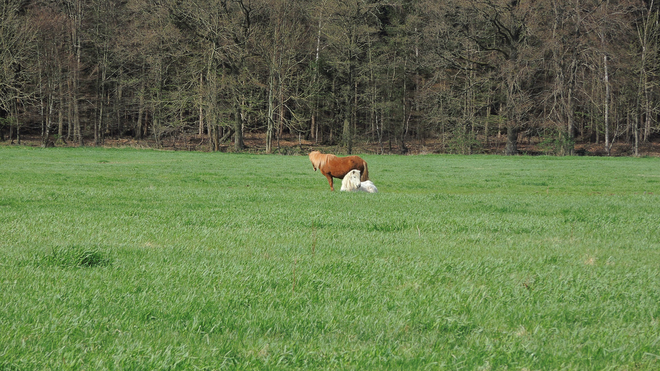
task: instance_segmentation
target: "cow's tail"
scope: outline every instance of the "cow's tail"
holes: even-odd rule
[[[368,162],[364,161],[363,162],[364,171],[362,172],[360,181],[363,182],[369,180],[368,168],[367,163]]]

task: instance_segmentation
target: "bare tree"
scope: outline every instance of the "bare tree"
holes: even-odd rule
[[[310,92],[296,87],[304,85],[302,79],[308,77],[304,69],[311,53],[308,49],[306,41],[310,39],[305,22],[306,15],[300,2],[287,0],[271,0],[268,13],[269,17],[255,26],[258,37],[255,37],[257,53],[263,57],[264,65],[268,67],[267,78],[266,150],[267,154],[272,151],[274,137],[279,141],[286,126],[291,131],[301,132],[306,130],[307,120],[300,118],[299,112],[307,104]]]
[[[26,104],[33,97],[35,92],[28,86],[31,79],[29,66],[31,59],[35,56],[34,43],[36,36],[36,31],[27,19],[19,15],[25,5],[23,1],[13,0],[0,2],[0,132],[3,126],[9,126],[9,137],[13,136],[11,131],[16,130],[17,140],[20,144],[20,131],[19,106]]]
[[[65,104],[62,88],[66,76],[65,69],[67,54],[67,31],[65,15],[53,9],[48,7],[34,9],[31,15],[31,22],[37,30],[36,49],[37,54],[36,63],[36,71],[38,91],[37,99],[41,118],[41,138],[42,146],[46,147],[51,143],[50,138],[51,130],[55,122],[55,118],[57,114],[58,130],[58,140],[62,140],[63,130],[63,112]]]
[[[358,69],[365,58],[365,52],[370,39],[375,31],[374,26],[378,21],[376,14],[377,4],[370,4],[355,0],[345,1],[336,0],[329,5],[330,12],[327,25],[324,29],[324,35],[328,43],[328,61],[335,78],[340,82],[333,92],[336,106],[340,108],[335,120],[341,122],[342,142],[348,153],[352,152],[354,137],[354,129],[358,107],[357,103],[359,86],[358,75]]]
[[[539,40],[531,25],[536,21],[535,17],[538,11],[535,3],[489,0],[484,2],[470,2],[470,6],[475,10],[479,18],[479,22],[475,24],[477,30],[474,35],[468,35],[482,50],[492,52],[490,59],[484,61],[494,67],[499,73],[507,133],[507,137],[505,155],[513,155],[518,153],[518,135],[522,128],[530,123],[537,93],[535,77],[538,69],[538,60]]]
[[[634,142],[634,155],[639,157],[639,147],[640,141],[647,142],[650,136],[654,114],[657,110],[657,105],[652,98],[653,88],[657,88],[657,77],[659,70],[658,58],[660,47],[660,27],[658,23],[659,19],[657,6],[654,0],[651,0],[647,8],[644,8],[644,14],[637,26],[637,32],[639,47],[639,72],[638,95],[638,114],[635,115]]]

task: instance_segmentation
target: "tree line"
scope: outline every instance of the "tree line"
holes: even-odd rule
[[[629,143],[633,154],[658,134],[660,31],[656,0],[189,0],[6,0],[0,4],[0,140],[20,140],[25,133],[40,134],[44,146],[57,141],[100,146],[106,139],[118,137],[149,138],[161,145],[164,139],[186,134],[207,138],[211,150],[219,150],[221,143],[230,141],[238,152],[244,148],[244,133],[263,133],[267,153],[276,149],[284,135],[301,136],[316,143],[342,146],[349,154],[360,141],[375,144],[380,152],[407,152],[410,144],[441,139],[446,152],[479,153],[496,135],[506,141],[505,154],[516,154],[523,138],[534,137],[552,154],[573,155],[576,143],[599,143],[608,155],[614,143]]]

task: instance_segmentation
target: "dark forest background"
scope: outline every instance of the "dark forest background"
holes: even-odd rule
[[[660,28],[656,1],[559,0],[296,0],[6,0],[0,3],[0,140],[20,143],[22,138],[38,138],[42,145],[99,145],[118,139],[148,140],[156,146],[195,139],[208,150],[245,150],[246,138],[260,138],[265,152],[277,151],[285,140],[331,146],[349,154],[366,143],[379,153],[407,153],[427,144],[439,152],[463,154],[489,152],[497,142],[503,154],[517,154],[524,143],[534,143],[544,154],[569,155],[582,148],[598,148],[604,155],[621,145],[624,154],[638,155],[659,139]]]

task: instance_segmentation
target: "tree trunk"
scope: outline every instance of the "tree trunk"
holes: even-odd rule
[[[67,79],[67,88],[68,92],[67,96],[68,100],[67,109],[67,133],[66,140],[72,140],[74,134],[73,133],[73,93],[72,88],[71,79]]]
[[[62,83],[61,78],[58,85],[59,100],[58,119],[58,135],[57,142],[62,142],[64,141],[63,132],[63,113],[64,97]]]
[[[82,26],[82,1],[78,0],[75,4],[76,7],[74,17],[74,22],[72,32],[72,39],[75,52],[75,60],[73,68],[73,90],[72,94],[73,114],[74,136],[80,146],[84,146],[83,133],[80,120],[79,97],[79,90],[82,46],[79,31]]]
[[[114,102],[115,100],[115,108],[114,106],[116,117],[115,116],[116,124],[116,131],[117,135],[116,136],[118,140],[124,133],[124,128],[122,120],[122,111],[123,103],[122,105],[123,93],[122,71],[120,68],[118,75],[116,83],[116,92]]]
[[[199,84],[199,117],[198,134],[200,138],[201,138],[204,132],[204,115],[203,111],[204,103],[204,91],[203,78],[203,74],[200,73]]]
[[[47,110],[46,123],[45,130],[44,143],[43,143],[45,148],[53,145],[49,138],[50,134],[50,130],[52,123],[54,99],[52,93],[49,93],[48,99]],[[51,90],[49,87],[49,91]],[[49,84],[50,86],[50,81]]]
[[[146,94],[145,89],[145,84],[144,80],[143,80],[138,93],[139,96],[138,113],[137,121],[135,125],[134,137],[137,141],[142,139],[142,127],[144,112],[145,99],[144,95]]]
[[[235,140],[234,147],[236,151],[242,151],[245,147],[243,140],[242,117],[241,106],[240,102],[236,102],[234,117],[234,122]]]
[[[273,117],[274,113],[274,102],[273,104],[274,96],[274,74],[271,68],[271,72],[269,78],[268,103],[267,123],[266,140],[266,153],[272,153],[272,140],[274,128],[274,121]]]
[[[488,148],[490,147],[489,142],[488,136],[489,130],[489,123],[491,114],[490,109],[491,100],[490,102],[490,96],[488,96],[487,99],[486,108],[487,106],[486,115],[486,119],[484,125],[484,133],[485,147]]]
[[[639,115],[637,114],[635,115],[634,124],[634,128],[633,132],[634,138],[634,156],[638,157],[639,155],[639,140],[640,142],[639,133],[640,130],[639,125]]]
[[[348,118],[344,118],[343,133],[345,145],[347,149],[347,152],[349,155],[352,154],[352,137],[350,132],[351,130],[350,120]]]
[[[640,79],[641,79],[640,88],[644,91],[641,95],[643,102],[644,118],[643,122],[644,131],[641,140],[645,143],[649,141],[649,137],[651,132],[651,121],[653,114],[651,106],[651,101],[649,85],[649,71],[647,70],[648,58],[648,47],[650,43],[649,38],[658,31],[654,32],[653,27],[654,22],[657,28],[657,16],[658,12],[654,8],[654,1],[651,0],[647,10],[647,16],[643,24],[644,28],[640,40],[642,49]],[[641,131],[640,125],[637,124],[638,130]],[[638,149],[636,145],[636,156]]]
[[[278,81],[279,86],[278,87],[278,107],[279,111],[278,116],[278,148],[279,146],[279,139],[283,137],[284,119],[284,97],[282,76],[281,65],[277,67],[280,69]]]
[[[220,150],[220,129],[219,125],[215,124],[212,124],[210,129],[211,133],[210,134],[211,138],[210,141],[212,146],[212,150],[216,152]]]
[[[46,112],[46,107],[47,103],[44,103],[44,96],[46,95],[43,90],[43,83],[42,70],[43,68],[40,62],[41,57],[38,53],[37,57],[38,63],[38,76],[39,98],[40,96],[39,102],[39,106],[41,121],[41,134],[42,148],[46,148],[47,138],[45,135],[47,123]]]
[[[605,96],[604,109],[604,123],[605,145],[605,149],[608,156],[610,155],[610,151],[611,147],[609,137],[609,111],[610,91],[607,56],[605,54],[604,59],[604,80],[606,92]]]
[[[509,156],[518,154],[517,145],[517,141],[519,129],[516,125],[510,124],[507,128],[507,140],[505,150],[505,155]]]
[[[574,132],[575,132],[573,101],[572,92],[572,88],[569,87],[565,104],[566,106],[566,114],[567,124],[565,137],[562,142],[563,150],[563,154],[570,156],[574,155]]]
[[[18,109],[18,105],[14,100],[14,112],[15,110],[14,116],[16,119],[16,123],[15,121],[16,127],[16,136],[17,144],[19,145],[21,144],[20,133],[20,126],[21,126],[19,118]]]
[[[94,126],[94,145],[99,146],[101,142],[101,138],[100,137],[103,123],[104,113],[105,115],[104,108],[105,89],[106,73],[106,64],[105,59],[101,68],[101,73],[100,90],[98,98],[98,117],[96,122]],[[107,58],[104,54],[104,59]]]
[[[312,81],[312,88],[314,93],[311,116],[310,137],[315,140],[316,143],[318,143],[318,127],[317,118],[319,102],[318,94],[319,70],[319,57],[321,41],[322,31],[322,11],[323,7],[321,7],[319,11],[319,18],[316,39],[316,51],[315,58],[314,71]]]

